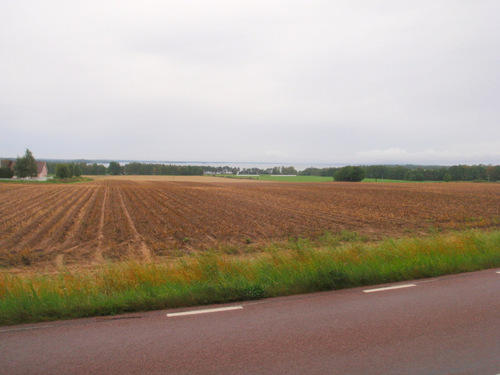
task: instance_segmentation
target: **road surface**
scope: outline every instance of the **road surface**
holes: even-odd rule
[[[0,327],[0,374],[274,374],[478,374],[493,375],[500,374],[500,270],[486,270],[479,272],[386,285],[263,300],[252,302],[124,315],[108,319],[85,319],[4,327]]]

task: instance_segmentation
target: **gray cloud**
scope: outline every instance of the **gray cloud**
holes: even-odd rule
[[[243,1],[147,1],[143,2],[119,1],[70,3],[61,1],[35,1],[11,2],[0,6],[0,95],[0,154],[5,156],[21,154],[27,146],[39,157],[185,160],[350,163],[390,162],[433,163],[500,163],[499,90],[500,49],[495,48],[500,35],[496,19],[500,6],[497,1],[363,1],[271,1],[265,2]]]

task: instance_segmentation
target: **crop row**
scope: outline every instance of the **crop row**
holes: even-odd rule
[[[0,185],[0,265],[8,266],[50,264],[63,259],[65,263],[100,262],[106,259],[148,259],[153,256],[167,256],[182,250],[194,251],[219,244],[239,244],[298,236],[314,235],[327,231],[335,232],[346,229],[377,237],[426,232],[430,229],[458,229],[468,227],[498,227],[500,218],[500,186],[495,184],[369,184],[332,183],[310,184],[276,183],[240,183],[234,184],[216,183],[101,180],[80,185]]]

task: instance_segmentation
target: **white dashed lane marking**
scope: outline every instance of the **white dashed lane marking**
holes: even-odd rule
[[[170,317],[175,317],[180,316],[193,315],[209,313],[228,311],[242,309],[244,308],[241,306],[229,306],[231,307],[226,307],[207,309],[190,311],[175,313],[170,313],[165,316]]]
[[[417,285],[415,284],[405,284],[403,285],[399,285],[395,286],[378,288],[363,290],[363,292],[368,293],[385,291],[399,289],[405,288],[414,287]]]

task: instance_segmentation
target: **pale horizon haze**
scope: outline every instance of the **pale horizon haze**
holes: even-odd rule
[[[0,157],[22,156],[28,147],[37,158],[76,159],[210,161],[228,162],[378,164],[500,164],[500,2],[495,0],[473,1],[458,0],[416,1],[387,0],[293,1],[115,1],[25,1],[2,1],[0,11]]]

